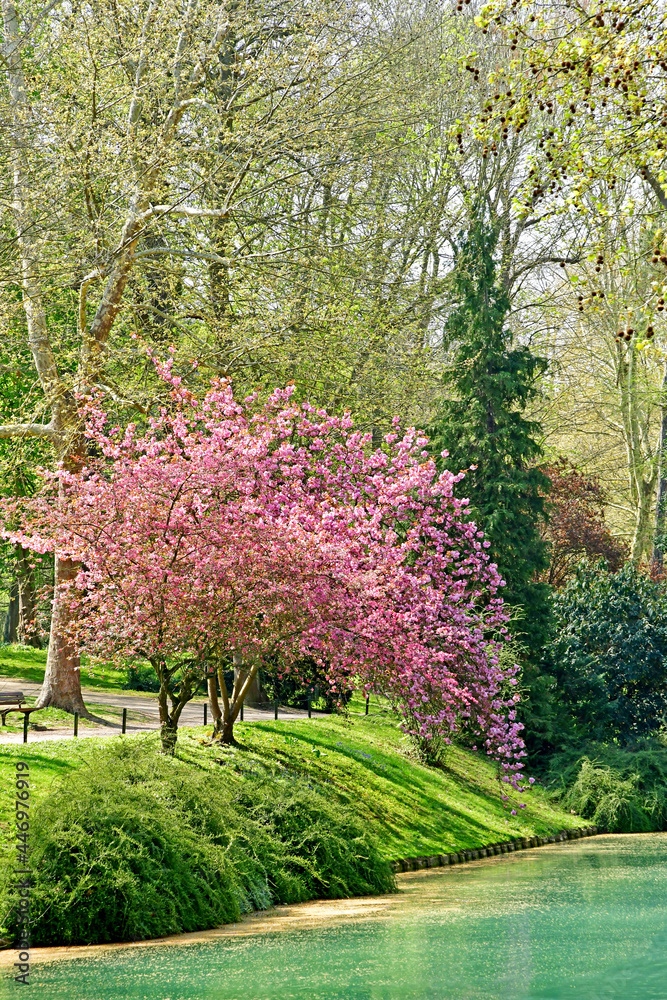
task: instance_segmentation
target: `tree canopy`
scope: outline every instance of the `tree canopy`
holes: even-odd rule
[[[381,449],[369,450],[370,436],[355,431],[349,417],[331,417],[321,408],[290,402],[293,390],[276,391],[263,408],[236,402],[228,385],[215,385],[199,402],[167,365],[158,367],[174,398],[141,434],[135,426],[105,430],[106,415],[95,407],[87,410],[86,438],[103,456],[74,472],[63,469],[52,477],[53,486],[20,507],[26,528],[8,535],[39,552],[56,549],[79,569],[61,598],[70,613],[63,641],[104,657],[142,656],[153,665],[158,681],[164,749],[173,747],[180,711],[212,669],[217,672],[223,699],[220,733],[228,741],[246,693],[259,666],[288,673],[310,655],[323,665],[333,691],[354,683],[389,696],[403,712],[407,729],[427,739],[464,728],[478,734],[512,781],[523,753],[514,700],[516,665],[501,665],[500,652],[507,633],[498,575],[488,557],[482,533],[462,516],[466,505],[453,497],[454,475],[438,471],[425,452],[426,439],[413,429],[402,433],[398,422]],[[235,654],[245,666],[228,692],[224,668]]]

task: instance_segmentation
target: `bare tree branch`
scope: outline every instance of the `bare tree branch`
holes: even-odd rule
[[[641,172],[654,192],[662,208],[667,210],[667,195],[657,178],[652,173],[647,166],[643,166]]]
[[[0,425],[0,439],[4,439],[16,437],[31,438],[40,438],[55,441],[60,435],[56,428],[51,424],[36,424],[26,423],[24,424],[10,424]]]

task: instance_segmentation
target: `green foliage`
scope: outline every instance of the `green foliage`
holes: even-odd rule
[[[271,842],[284,845],[287,851],[282,864],[270,870],[268,877],[275,898],[284,898],[285,892],[282,883],[286,876],[299,885],[299,899],[322,898],[330,899],[393,890],[393,880],[387,865],[378,854],[359,817],[344,809],[327,795],[325,789],[317,789],[302,780],[276,794],[275,781],[246,784],[235,800],[262,829],[269,832]]]
[[[292,903],[318,896],[332,898],[392,890],[393,874],[358,820],[322,790],[298,778],[261,777],[240,794],[223,769],[205,771],[183,761],[157,754],[153,740],[120,741],[96,754],[83,769],[66,774],[57,788],[36,806],[31,827],[33,886],[31,893],[32,938],[34,945],[92,943],[141,939],[207,928],[238,919],[242,913],[280,902]],[[12,890],[5,880],[3,906],[9,931],[13,931]]]
[[[438,456],[445,448],[450,454],[442,461],[451,471],[469,470],[458,490],[471,500],[470,512],[491,543],[490,552],[506,582],[505,599],[525,612],[525,642],[533,652],[545,640],[548,617],[548,588],[533,578],[548,565],[546,546],[539,533],[544,519],[544,494],[548,493],[549,481],[533,462],[542,454],[536,438],[540,426],[524,417],[525,407],[534,396],[536,380],[547,366],[543,359],[535,357],[527,347],[511,347],[511,332],[504,327],[511,301],[505,289],[497,285],[494,257],[497,234],[479,215],[460,249],[454,279],[453,296],[455,307],[447,322],[444,339],[453,352],[452,365],[445,375],[446,398],[440,403],[438,416],[430,430],[432,452]]]
[[[154,670],[151,666],[145,665],[140,665],[135,667],[128,667],[126,673],[126,681],[123,686],[123,690],[134,690],[155,693],[159,691],[160,686]]]
[[[608,832],[645,832],[667,829],[667,747],[654,742],[632,752],[616,747],[592,746],[586,755],[572,751],[557,755],[551,760],[550,774],[555,787],[559,790],[561,803]]]
[[[604,565],[581,565],[576,575],[554,598],[554,632],[544,656],[543,675],[551,678],[553,728],[565,735],[566,741],[616,741],[622,745],[632,745],[645,736],[660,731],[667,719],[667,599],[663,584],[653,581],[628,564],[616,574],[610,573]]]
[[[332,693],[329,688],[326,672],[313,661],[309,660],[299,664],[299,673],[286,673],[281,677],[274,671],[262,672],[262,690],[269,701],[278,700],[281,705],[306,709],[310,698],[312,708],[321,711],[334,712],[337,707],[349,703],[352,691]]]
[[[522,735],[526,746],[529,767],[532,771],[541,773],[547,765],[550,755],[556,750],[562,750],[578,743],[574,722],[568,711],[567,706],[561,699],[556,681],[547,664],[536,662],[528,662],[523,665],[521,680],[520,701],[517,715],[524,728]]]

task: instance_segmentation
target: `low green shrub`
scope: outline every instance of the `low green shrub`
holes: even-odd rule
[[[667,748],[656,743],[634,750],[605,746],[589,748],[586,754],[571,752],[557,755],[551,761],[552,786],[564,807],[571,809],[601,828],[611,832],[641,832],[667,830]]]
[[[126,671],[126,680],[123,685],[123,689],[155,693],[159,691],[159,681],[152,666],[142,665],[134,667],[128,667]]]
[[[289,788],[276,795],[275,782],[254,782],[251,790],[246,786],[237,800],[245,812],[265,830],[269,831],[271,842],[283,844],[286,850],[278,876],[283,878],[286,871],[304,887],[305,895],[301,898],[320,898],[329,899],[393,891],[394,879],[387,863],[382,859],[359,819],[320,789],[314,789],[304,781],[290,782]],[[274,874],[268,873],[272,891],[282,898],[283,891]]]
[[[313,709],[331,713],[348,704],[352,696],[352,690],[334,693],[330,691],[325,672],[312,661],[307,661],[305,672],[285,674],[281,677],[274,673],[266,673],[262,675],[262,690],[268,702],[278,701],[281,705],[303,709],[307,709],[309,701]]]
[[[117,742],[104,750],[90,767],[69,775],[34,810],[31,829],[33,885],[31,895],[33,945],[75,944],[135,940],[203,929],[239,919],[240,914],[281,902],[295,902],[319,896],[329,898],[388,891],[394,886],[392,872],[354,816],[321,791],[299,779],[281,780],[278,796],[275,778],[260,778],[241,796],[223,771],[206,771],[184,761],[159,755],[149,737],[143,744]],[[13,933],[13,894],[8,872],[0,889],[5,927]]]

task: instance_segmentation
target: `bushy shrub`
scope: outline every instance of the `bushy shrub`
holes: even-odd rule
[[[394,880],[388,865],[380,856],[362,823],[350,810],[344,808],[321,789],[314,789],[304,781],[290,782],[290,787],[276,795],[275,782],[257,782],[245,787],[237,800],[245,812],[265,830],[270,833],[271,842],[283,844],[287,852],[282,857],[282,872],[287,871],[304,886],[305,898],[322,898],[329,899],[392,891]],[[269,871],[269,883],[273,892],[282,895],[280,885],[274,884],[275,876]]]
[[[128,690],[133,690],[156,693],[159,691],[159,681],[152,666],[140,665],[141,666],[127,668],[126,673],[126,680],[123,685],[123,689]]]
[[[558,755],[552,759],[550,770],[553,788],[558,791],[561,805],[574,811],[608,832],[647,832],[667,829],[667,748],[656,743],[632,751],[617,747],[591,747],[587,756],[572,752]]]
[[[663,584],[653,581],[629,565],[612,575],[603,565],[584,565],[553,600],[554,633],[544,653],[543,676],[551,678],[554,713],[559,719],[558,729],[567,732],[571,741],[593,740],[631,745],[664,727],[667,717],[667,598]]]
[[[334,712],[341,705],[348,704],[353,691],[331,692],[325,670],[312,660],[306,660],[299,663],[299,670],[279,676],[277,671],[262,673],[262,689],[269,702],[278,701],[281,705],[303,709],[307,709],[309,698],[313,708],[319,711]]]
[[[248,782],[248,790],[237,796],[223,773],[204,771],[177,759],[157,754],[151,740],[119,742],[101,752],[93,765],[69,775],[34,811],[31,831],[33,884],[31,895],[33,945],[75,944],[135,940],[208,928],[238,919],[242,913],[278,902],[295,902],[319,896],[331,898],[391,890],[393,874],[353,816],[329,797],[297,779],[280,783],[280,795],[270,779]],[[13,932],[12,890],[5,880],[2,901],[6,927]]]

